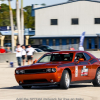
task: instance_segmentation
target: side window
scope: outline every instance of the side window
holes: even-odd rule
[[[61,55],[60,55],[56,54],[58,55],[53,55],[52,57],[52,61],[62,61],[62,59]]]
[[[82,59],[86,60],[85,55],[84,57],[83,53],[77,53],[75,57],[75,60],[79,60],[79,58],[84,58]]]
[[[86,60],[90,60],[92,58],[86,53],[84,53],[84,55],[86,59]]]
[[[44,46],[43,50],[47,50],[46,46],[45,48]]]

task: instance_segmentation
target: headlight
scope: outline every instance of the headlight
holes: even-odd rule
[[[56,72],[56,68],[50,68],[46,69],[46,72],[49,73],[54,72],[52,73]]]
[[[16,70],[15,73],[18,74],[19,74],[19,70]]]
[[[56,69],[54,68],[52,68],[52,72],[56,72]]]

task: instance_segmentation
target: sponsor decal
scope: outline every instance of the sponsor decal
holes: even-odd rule
[[[78,77],[78,66],[75,66],[75,77]]]
[[[85,67],[87,66],[83,66],[83,69],[81,71],[81,76],[88,76],[88,68]]]

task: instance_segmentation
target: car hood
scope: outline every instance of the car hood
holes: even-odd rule
[[[69,62],[70,61],[66,62],[62,61],[60,62],[56,62],[42,63],[37,63],[30,65],[19,67],[18,66],[17,70],[22,70],[25,69],[23,70],[28,69],[39,69],[50,68],[54,68],[60,65],[64,64],[71,63],[71,61]]]

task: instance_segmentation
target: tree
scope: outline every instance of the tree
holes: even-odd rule
[[[9,6],[5,4],[1,4],[2,8],[0,9],[0,13],[3,13],[5,11],[9,12]]]
[[[33,17],[31,16],[31,6],[27,6],[23,8],[23,13],[24,13],[24,26],[25,26],[25,28],[32,28],[32,29],[35,29],[35,17]],[[0,9],[0,12],[2,12],[2,13],[0,13],[0,26],[5,26],[5,22],[7,26],[10,26],[10,21],[8,22],[7,20],[10,20],[10,14],[9,14],[9,6],[5,4],[1,4],[1,9]],[[12,9],[12,12],[13,12],[13,22],[15,26],[17,26],[17,20],[16,20],[16,9]],[[7,24],[6,21],[7,21]],[[6,19],[7,19],[7,20]]]
[[[31,6],[28,6],[24,7],[24,9],[25,13],[24,11],[24,18],[25,16],[24,20],[24,24],[26,28],[30,28],[35,29],[35,17],[32,17],[31,15],[31,11],[32,7]]]
[[[6,8],[6,12],[7,11],[9,10],[10,14],[10,21],[11,25],[12,37],[12,52],[14,52],[14,30],[13,19],[13,15],[11,6],[10,1],[13,1],[11,0],[7,0],[9,4],[9,8],[7,5],[3,4],[3,9],[0,9],[2,13]],[[3,19],[3,24],[4,26],[7,25],[7,21],[9,23],[7,19],[5,24],[4,20]],[[2,0],[0,1],[4,1],[6,0]],[[7,17],[5,14],[4,15]],[[5,9],[4,10],[4,8],[5,8]]]
[[[43,6],[46,6],[46,4],[44,3],[40,4]]]

